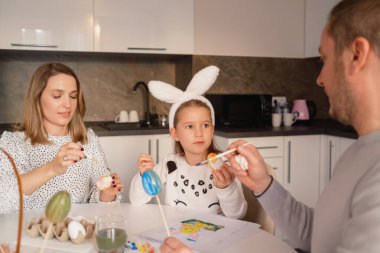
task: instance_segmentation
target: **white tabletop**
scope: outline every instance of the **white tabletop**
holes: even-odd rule
[[[126,230],[128,235],[138,235],[146,231],[163,225],[162,219],[157,205],[151,205],[135,206],[128,203],[114,204],[100,203],[102,204],[93,204],[73,205],[69,216],[83,216],[94,221],[95,216],[99,216],[105,214],[122,214],[126,219]],[[259,232],[237,242],[226,248],[222,252],[226,253],[245,252],[256,253],[254,252],[279,253],[296,252],[285,243],[268,233],[260,229]],[[0,243],[11,243],[16,242],[18,214],[6,214],[0,216]],[[168,220],[182,216],[185,211],[174,207],[164,206],[163,205],[166,217]],[[43,213],[42,209],[37,209],[25,212],[24,217],[24,228],[31,218],[39,218]],[[24,231],[23,236],[26,236]]]

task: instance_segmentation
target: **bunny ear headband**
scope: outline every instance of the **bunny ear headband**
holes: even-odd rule
[[[196,73],[193,77],[185,91],[183,91],[171,85],[161,81],[151,81],[148,83],[149,89],[152,95],[158,99],[165,102],[173,104],[172,105],[169,112],[169,128],[173,128],[175,114],[180,105],[190,100],[199,100],[204,103],[208,106],[211,112],[212,124],[215,125],[215,119],[213,106],[211,104],[203,95],[214,83],[219,73],[219,69],[215,66],[209,66]]]

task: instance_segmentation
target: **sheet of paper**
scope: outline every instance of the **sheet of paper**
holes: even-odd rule
[[[230,219],[220,215],[204,214],[200,215],[194,214],[188,214],[179,218],[170,220],[168,222],[171,234],[194,249],[203,253],[212,252],[218,252],[236,243],[241,240],[253,235],[261,230],[259,230],[260,225],[238,220]],[[166,235],[165,228],[163,226],[145,232],[140,235],[161,242],[165,239]]]

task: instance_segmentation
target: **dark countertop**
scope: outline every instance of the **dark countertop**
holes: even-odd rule
[[[340,137],[354,138],[358,138],[358,136],[352,127],[343,125],[335,120],[327,119],[317,119],[306,125],[294,125],[290,127],[281,127],[277,128],[269,127],[249,128],[241,129],[216,129],[215,133],[216,135],[228,138],[253,137],[282,136],[307,135],[313,135],[322,134]],[[130,127],[126,130],[109,130],[103,125],[109,122],[86,122],[86,126],[93,129],[98,136],[112,136],[135,135],[145,135],[166,134],[170,133],[167,127],[161,127],[157,126],[153,127],[140,127],[138,128]],[[10,131],[12,130],[12,124],[0,124],[0,134],[5,130]]]

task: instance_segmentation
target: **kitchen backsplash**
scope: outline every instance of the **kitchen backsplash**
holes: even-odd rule
[[[140,118],[143,118],[143,90],[139,89],[135,95],[131,91],[134,84],[139,81],[161,80],[175,85],[183,89],[186,87],[193,74],[202,68],[211,64],[218,66],[221,70],[219,77],[208,93],[269,93],[275,95],[284,95],[291,101],[296,98],[305,98],[314,100],[317,104],[318,108],[317,118],[328,118],[328,100],[322,89],[314,83],[320,69],[317,58],[300,59],[206,56],[186,56],[123,54],[84,53],[62,52],[28,51],[16,51],[0,50],[0,123],[12,123],[20,121],[22,117],[24,95],[32,75],[36,68],[45,62],[61,62],[68,65],[74,69],[78,75],[84,91],[87,109],[85,121],[112,121],[120,110],[138,110]],[[151,97],[151,113],[167,114],[169,106]]]

